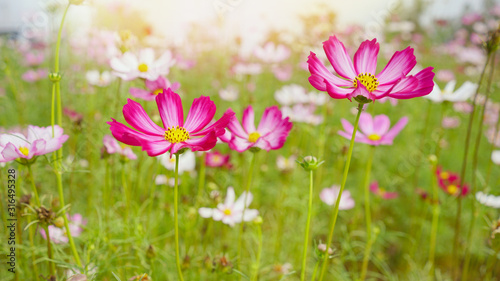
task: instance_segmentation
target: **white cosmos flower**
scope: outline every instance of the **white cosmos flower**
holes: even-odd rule
[[[86,78],[89,84],[100,87],[104,87],[110,84],[114,77],[113,77],[109,71],[104,71],[101,73],[97,70],[90,70],[92,71],[87,71],[86,76]]]
[[[281,88],[275,92],[275,98],[281,105],[288,106],[298,103],[308,103],[315,97],[309,97],[307,93],[305,88],[299,85],[295,84],[289,84],[291,85],[286,85]]]
[[[320,194],[320,199],[325,203],[330,206],[333,206],[336,202],[340,189],[340,187],[336,185],[331,186],[333,187],[323,189]],[[339,210],[346,210],[354,208],[355,204],[355,202],[351,196],[350,191],[343,191],[342,194],[339,204]]]
[[[482,192],[477,192],[476,194],[476,198],[481,204],[494,208],[500,208],[500,196],[497,196],[486,194]]]
[[[190,172],[195,170],[195,166],[196,162],[195,153],[189,150],[180,155],[179,162],[178,172],[181,174],[185,172]],[[166,153],[161,155],[157,157],[161,164],[167,169],[172,171],[176,171],[175,170],[176,155],[170,155],[170,151]]]
[[[135,78],[141,78],[153,81],[157,80],[159,76],[167,75],[171,66],[175,65],[175,60],[170,51],[164,52],[161,57],[155,60],[154,50],[150,48],[141,49],[138,56],[130,52],[126,52],[120,57],[113,57],[110,62],[111,68],[115,71],[112,73],[126,81],[137,79]]]
[[[258,58],[264,62],[269,63],[277,63],[287,59],[289,56],[290,58],[291,53],[290,49],[284,45],[280,44],[276,45],[272,42],[268,42],[262,47],[257,47],[254,52],[254,55]]]
[[[249,192],[246,196],[246,203],[245,200],[245,196],[246,192],[243,192],[241,196],[235,201],[235,193],[233,187],[228,187],[226,197],[224,203],[219,203],[216,208],[200,208],[199,211],[200,216],[204,218],[211,218],[216,221],[221,221],[226,224],[232,227],[237,223],[240,223],[242,220],[242,216],[244,221],[251,221],[255,219],[259,214],[258,210],[254,209],[247,209],[253,199],[253,195]],[[246,209],[243,217],[243,211],[246,205]]]
[[[500,165],[500,150],[496,150],[492,152],[492,154],[491,158],[492,162],[496,164],[496,165]]]
[[[456,83],[454,79],[448,83],[442,91],[435,82],[432,92],[424,97],[433,101],[434,102],[440,103],[444,101],[457,102],[462,102],[468,100],[475,92],[477,88],[477,84],[467,81],[463,83],[461,87],[454,91]]]

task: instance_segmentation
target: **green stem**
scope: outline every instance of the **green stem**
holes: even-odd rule
[[[307,257],[307,252],[309,239],[310,225],[312,213],[313,185],[313,170],[309,170],[309,198],[308,203],[307,220],[306,224],[304,241],[303,250],[302,264],[301,275],[301,281],[305,280],[306,267]]]
[[[487,83],[486,91],[485,95],[486,97],[481,111],[479,123],[479,128],[476,137],[472,163],[472,176],[471,180],[472,188],[472,194],[475,195],[477,191],[476,175],[478,168],[478,158],[484,122],[483,122],[486,110],[486,108],[490,95],[491,85],[495,67],[494,66],[496,56],[496,52],[491,58],[490,71]],[[467,235],[465,251],[465,260],[462,273],[462,280],[467,280],[468,270],[470,263],[470,246],[472,241],[473,233],[477,216],[476,207],[476,200],[472,200],[471,208],[470,211],[471,215],[471,219]]]
[[[494,132],[493,139],[490,145],[489,154],[487,155],[491,155],[492,154],[496,147],[496,142],[498,141],[498,137],[500,130],[500,118],[498,118],[497,123],[496,123]],[[488,164],[486,180],[485,182],[485,186],[489,186],[489,184],[491,177],[491,173],[493,165],[493,162],[490,157],[490,160]]]
[[[370,146],[370,152],[366,166],[364,181],[363,186],[364,184],[364,190],[365,212],[366,222],[367,240],[367,244],[364,253],[364,257],[363,259],[361,275],[359,280],[363,281],[366,277],[367,269],[370,255],[371,251],[371,247],[373,243],[372,240],[372,226],[370,206],[370,195],[369,184],[371,171],[374,155],[375,150],[375,146]]]
[[[437,234],[439,223],[438,225],[439,220],[440,210],[438,195],[437,178],[437,163],[434,163],[432,167],[433,179],[432,184],[433,198],[432,203],[433,201],[432,223],[431,228],[431,233],[429,245],[429,256],[428,260],[431,266],[429,273],[431,280],[434,273],[434,269],[435,265],[434,263],[435,253],[435,249],[437,238]]]
[[[340,201],[343,190],[344,190],[350,165],[354,143],[355,137],[358,127],[359,120],[361,113],[363,109],[363,104],[360,103],[357,107],[358,111],[354,125],[353,131],[347,155],[347,159],[345,165],[341,184],[341,188],[339,192],[331,219],[331,225],[326,246],[328,250],[332,241],[336,222],[338,214]],[[322,281],[326,272],[328,261],[328,254],[324,255],[322,267],[320,274],[319,281]]]
[[[28,171],[29,177],[34,194],[36,205],[37,203],[37,207],[40,207],[41,205],[38,194],[36,186],[34,180],[33,174],[31,168],[31,164],[28,164],[27,167],[28,167]]]
[[[257,253],[256,262],[254,268],[253,276],[251,280],[253,281],[257,281],[258,279],[260,265],[262,250],[263,239],[262,238],[262,226],[260,223],[257,227],[258,243],[258,249]]]
[[[315,281],[315,280],[319,266],[320,262],[320,260],[318,260],[315,265],[314,269],[313,270],[313,274],[311,280],[311,281]],[[325,254],[327,254],[326,252]]]
[[[465,142],[464,157],[463,155],[462,167],[460,175],[460,182],[459,186],[463,186],[467,165],[467,160],[469,149],[472,126],[474,118],[476,108],[476,104],[478,95],[486,69],[489,63],[491,57],[491,53],[488,53],[486,61],[481,73],[476,91],[474,97],[472,104],[472,112],[470,113]],[[458,248],[458,243],[460,235],[460,222],[462,207],[462,196],[457,196],[457,208],[455,220],[455,229],[452,256],[454,260],[453,270],[452,271],[454,279],[457,279],[458,270],[459,262],[459,255],[457,254]]]
[[[179,280],[181,281],[185,280],[183,278],[181,267],[180,255],[179,246],[179,237],[178,216],[178,168],[180,155],[176,153],[175,174],[174,196],[174,217],[175,239],[175,245],[176,263]]]
[[[42,226],[46,234],[47,248],[47,252],[49,261],[48,261],[50,272],[51,277],[55,278],[49,280],[56,280],[57,277],[56,274],[55,264],[53,262],[53,258],[51,242],[49,231],[47,225],[44,225]]]
[[[36,257],[34,239],[34,229],[35,228],[31,227],[29,229],[29,238],[31,249],[31,255],[33,268],[33,272],[35,276],[35,280],[38,281],[39,281],[39,273],[38,268],[36,262]],[[28,215],[28,224],[32,223],[31,222],[31,219]]]
[[[240,263],[242,248],[242,244],[243,240],[242,239],[244,228],[244,216],[247,206],[246,201],[247,203],[247,197],[250,189],[252,177],[253,172],[255,164],[256,152],[252,152],[251,163],[249,169],[244,199],[244,207],[242,213],[242,218],[239,231],[238,244],[237,263],[239,264]]]

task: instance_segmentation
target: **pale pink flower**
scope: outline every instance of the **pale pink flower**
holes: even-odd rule
[[[207,152],[205,158],[205,162],[207,166],[212,167],[230,167],[231,165],[229,162],[230,158],[230,154],[223,154],[217,151],[213,151],[215,152]]]
[[[453,107],[455,111],[463,113],[471,113],[473,108],[472,104],[471,104],[467,102],[457,102],[453,104]]]
[[[276,159],[276,165],[279,171],[285,172],[290,171],[294,169],[296,165],[297,156],[293,155],[292,155],[287,158],[281,155],[278,155]]]
[[[323,121],[323,116],[315,114],[316,106],[312,104],[304,105],[306,104],[296,104],[290,107],[284,105],[281,109],[283,116],[290,118],[290,121],[295,122],[310,124],[315,126],[321,124]]]
[[[152,81],[145,79],[145,85],[148,90],[133,87],[129,89],[130,94],[135,97],[148,101],[154,100],[158,94],[163,92],[163,90],[169,88],[173,91],[177,91],[180,87],[180,83],[178,82],[171,83],[168,79],[160,75],[157,80]]]
[[[105,135],[103,139],[103,143],[107,153],[110,154],[119,154],[131,160],[135,160],[138,158],[137,157],[134,153],[130,147],[123,145],[122,147],[118,142],[113,136],[109,135]]]
[[[320,194],[320,199],[325,203],[330,206],[336,205],[335,204],[340,191],[340,187],[336,185],[331,186],[333,187],[323,189]],[[339,210],[346,210],[354,208],[355,204],[355,202],[351,195],[350,191],[346,190],[342,192],[341,198],[339,204]]]
[[[460,118],[456,117],[444,117],[442,121],[442,127],[447,129],[456,128],[460,125]]]
[[[87,220],[82,218],[81,214],[76,213],[72,217],[67,214],[68,220],[68,224],[72,237],[79,237],[83,231],[83,226],[87,225]],[[52,225],[48,225],[48,229],[51,241],[56,244],[65,244],[69,241],[66,233],[66,229],[64,227],[62,228]],[[43,238],[46,239],[46,234],[44,230],[40,228],[40,233]]]
[[[282,113],[276,106],[266,108],[264,112],[258,127],[255,126],[255,117],[253,108],[250,104],[244,111],[241,125],[239,121],[235,118],[230,121],[227,127],[226,134],[220,137],[221,140],[228,143],[230,148],[239,152],[242,152],[251,148],[259,148],[267,151],[279,149],[283,146],[293,125],[289,120],[289,118],[283,118]]]
[[[443,69],[445,70],[440,70],[436,72],[436,79],[440,81],[447,82],[451,82],[449,81],[455,80],[455,76],[453,72],[451,70]]]
[[[22,74],[22,77],[21,77],[24,81],[32,83],[38,81],[42,79],[48,79],[48,70],[44,68],[40,68],[42,69],[29,70]]]
[[[110,63],[111,67],[114,71],[113,73],[124,80],[133,80],[137,78],[141,78],[154,81],[160,76],[166,75],[169,73],[169,69],[175,64],[175,62],[170,51],[165,51],[160,58],[156,59],[155,58],[154,50],[150,48],[141,49],[138,56],[130,52],[126,52],[122,56],[111,59]]]
[[[252,63],[238,62],[232,67],[231,71],[236,74],[239,75],[257,75],[261,73],[262,71],[262,67],[260,64],[256,63]]]
[[[374,181],[376,182],[371,183],[369,187],[370,191],[385,200],[394,199],[398,197],[398,193],[396,192],[389,192],[384,189],[384,188],[379,187],[378,182]]]
[[[273,66],[272,69],[271,69],[277,80],[278,79],[280,81],[288,81],[292,77],[293,71],[293,67],[290,65],[286,65],[282,66]]]
[[[380,104],[381,103],[386,103],[384,102],[389,101],[392,106],[396,106],[398,104],[398,100],[394,98],[389,97],[386,97],[379,99]]]
[[[266,63],[278,63],[285,60],[289,58],[291,54],[291,50],[284,45],[280,44],[276,45],[272,42],[268,42],[262,47],[257,47],[254,52],[254,54],[257,58]]]
[[[86,76],[88,83],[94,86],[103,87],[108,86],[112,81],[114,77],[113,77],[109,71],[98,72],[100,71],[98,70],[90,70],[92,71],[87,71]]]
[[[309,103],[310,99],[307,94],[307,92],[305,88],[299,85],[295,84],[289,84],[291,85],[286,85],[281,88],[275,92],[274,97],[281,105],[288,106],[298,103]]]
[[[44,52],[28,52],[24,54],[25,64],[28,66],[37,66],[44,62],[45,57],[43,53]]]
[[[28,128],[27,137],[20,133],[8,133],[0,135],[0,162],[9,162],[18,159],[22,159],[29,160],[36,156],[47,154],[57,150],[61,148],[63,143],[68,139],[68,135],[63,135],[63,129],[57,125],[54,126],[54,138],[52,135],[52,127],[40,127],[29,125]]]
[[[388,116],[384,115],[378,115],[372,118],[370,114],[362,111],[359,121],[359,129],[356,133],[355,137],[355,141],[376,146],[381,145],[392,145],[394,139],[406,125],[408,121],[407,117],[401,118],[390,130],[390,121]],[[354,128],[347,120],[343,119],[341,120],[344,131],[337,132],[342,136],[350,140],[354,129]]]
[[[225,88],[220,90],[219,91],[219,96],[222,100],[229,101],[235,101],[238,99],[239,93],[238,89],[234,86],[230,85]]]
[[[254,209],[248,209],[249,206],[253,199],[253,196],[249,191],[247,195],[244,191],[241,196],[235,201],[235,193],[233,187],[228,187],[227,192],[226,198],[224,203],[219,203],[216,208],[201,208],[198,210],[201,217],[206,218],[211,218],[216,221],[221,221],[226,224],[232,227],[237,223],[241,223],[243,217],[243,221],[251,221],[255,219],[259,214],[258,210]],[[245,210],[244,215],[243,212],[244,208]]]

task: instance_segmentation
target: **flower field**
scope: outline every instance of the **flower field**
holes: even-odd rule
[[[0,36],[0,238],[0,281],[169,280],[311,280],[500,280],[500,81],[498,49],[500,42],[500,4],[486,2],[482,11],[465,10],[460,16],[444,19],[436,18],[428,25],[421,24],[411,8],[401,7],[387,14],[375,35],[362,25],[339,26],[335,10],[323,9],[296,17],[303,28],[291,31],[269,29],[264,40],[251,44],[243,34],[229,38],[220,34],[217,22],[185,29],[187,39],[182,44],[159,31],[153,20],[139,17],[133,25],[129,22],[138,12],[126,4],[95,5],[88,1],[72,0],[45,8],[52,22],[46,32],[8,33]],[[68,25],[68,12],[86,8],[102,16],[83,31]]]

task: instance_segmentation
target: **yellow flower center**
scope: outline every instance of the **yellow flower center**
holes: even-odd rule
[[[258,132],[254,132],[250,134],[249,135],[248,141],[249,139],[249,141],[254,143],[260,138],[260,134]]]
[[[164,135],[165,140],[166,140],[172,143],[176,143],[183,142],[190,138],[190,136],[188,132],[187,132],[185,128],[177,126],[176,127],[172,127],[167,130]]]
[[[138,67],[138,70],[141,72],[146,72],[148,71],[148,67],[147,64],[142,63],[142,65],[141,63]]]
[[[440,173],[440,175],[441,179],[445,180],[449,178],[449,173],[447,172],[444,172]]]
[[[218,155],[214,155],[213,158],[213,162],[218,163],[222,162],[221,161],[221,157]]]
[[[230,209],[226,209],[223,211],[224,215],[231,215],[232,211]]]
[[[369,73],[360,73],[353,81],[353,86],[356,88],[358,85],[358,81],[362,83],[370,93],[376,90],[379,84],[378,79],[373,75]]]
[[[377,141],[381,139],[381,136],[377,134],[370,134],[368,137],[368,139],[373,141]]]
[[[447,188],[448,193],[452,194],[453,195],[457,193],[458,189],[459,188],[455,185],[449,185]]]
[[[379,188],[378,193],[380,196],[383,196],[386,192],[384,188]]]
[[[28,156],[29,152],[29,149],[26,147],[19,147],[19,150],[23,155]]]
[[[155,95],[157,95],[163,92],[163,88],[160,88],[156,90],[152,93]]]

